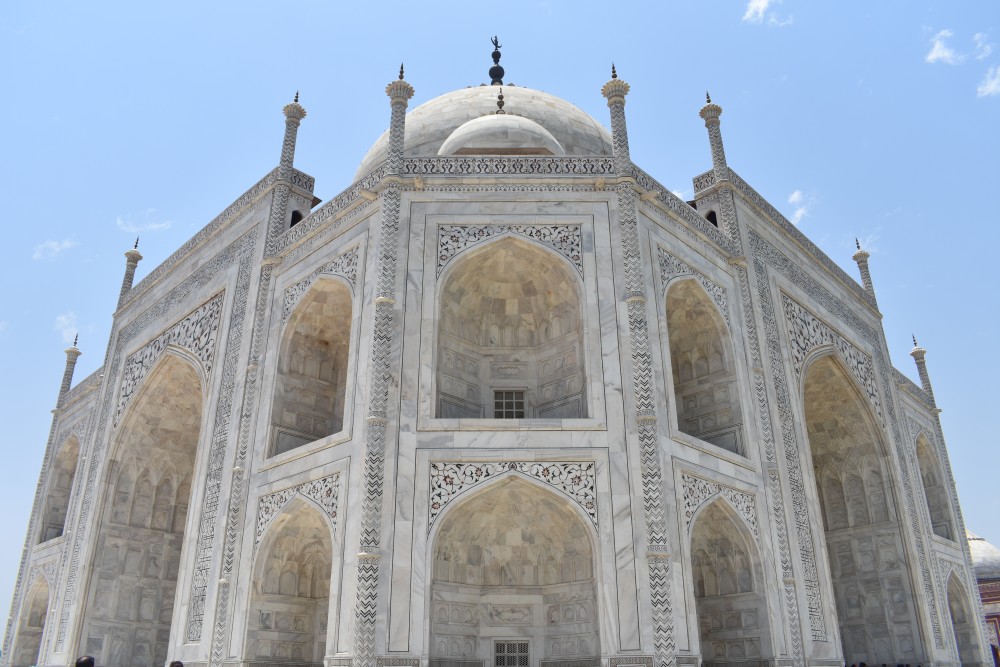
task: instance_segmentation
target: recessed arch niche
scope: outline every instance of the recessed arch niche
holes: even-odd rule
[[[735,662],[758,661],[772,656],[771,640],[761,558],[755,541],[743,522],[722,499],[716,499],[698,513],[691,528],[691,568],[703,665],[721,665]]]
[[[972,613],[968,595],[953,571],[948,577],[947,590],[949,615],[953,631],[953,637],[961,665],[982,665],[980,649],[977,639],[979,619]]]
[[[165,664],[175,600],[175,592],[202,420],[203,392],[200,376],[191,363],[167,351],[148,374],[115,433],[106,467],[109,489],[97,516],[97,536],[81,634],[80,653],[95,655],[98,664],[154,667]]]
[[[279,349],[278,368],[271,411],[272,435],[270,455],[280,454],[341,431],[344,423],[348,362],[352,316],[352,294],[345,283],[333,277],[320,276],[303,296],[290,316]]]
[[[50,469],[41,519],[41,525],[39,533],[39,543],[60,537],[64,532],[67,513],[80,453],[79,439],[75,435],[67,438],[59,450]]]
[[[22,604],[21,611],[13,646],[11,663],[12,667],[32,667],[38,663],[42,639],[48,615],[49,601],[49,588],[48,581],[40,575],[32,585]]]
[[[326,518],[313,504],[296,496],[288,502],[270,523],[259,544],[254,566],[251,595],[247,622],[246,655],[250,660],[307,665],[321,667],[327,652],[327,636],[333,551],[331,529]]]
[[[682,432],[735,453],[743,454],[743,423],[733,347],[729,330],[715,305],[702,286],[695,279],[685,279],[672,283],[667,291],[666,312],[672,374],[678,429]]]
[[[594,529],[564,496],[512,474],[451,505],[442,516],[432,544],[430,656],[432,665],[443,667],[470,660],[493,664],[497,640],[527,641],[529,665],[537,666],[540,661],[593,659],[600,655],[597,617],[596,575]]]
[[[921,433],[916,440],[916,446],[917,458],[924,496],[934,534],[949,540],[955,540],[955,533],[952,521],[947,489],[943,472],[936,452],[931,445],[925,434]]]
[[[890,466],[872,411],[837,356],[832,354],[815,359],[804,372],[803,393],[805,423],[815,476],[844,658],[847,664],[864,662],[893,664],[917,661],[918,633],[912,587],[890,482]]]
[[[443,278],[438,300],[438,322],[436,356],[436,417],[447,418],[577,418],[588,416],[582,316],[581,279],[564,258],[536,244],[507,236],[459,255]],[[502,397],[518,403],[497,404]]]

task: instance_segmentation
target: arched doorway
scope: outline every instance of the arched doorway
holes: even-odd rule
[[[954,572],[948,578],[947,592],[949,612],[956,649],[962,665],[983,665],[978,640],[978,617],[972,613],[969,598]]]
[[[910,579],[890,481],[890,467],[880,435],[868,405],[837,358],[830,354],[811,363],[803,376],[804,415],[823,523],[845,663],[894,664],[918,661],[918,634]]]
[[[168,352],[149,373],[118,428],[106,465],[108,489],[97,527],[97,539],[79,652],[96,656],[98,664],[138,667],[162,665],[166,660],[182,546],[202,419],[203,392],[199,376],[191,364]]]
[[[281,342],[271,415],[272,431],[269,455],[277,455],[341,431],[344,421],[348,363],[352,317],[352,296],[346,284],[335,278],[319,277],[302,298],[291,315]]]
[[[943,472],[936,450],[932,447],[925,434],[921,433],[916,439],[916,449],[920,475],[926,504],[931,520],[933,532],[940,537],[954,541],[956,537],[952,521],[947,489]]]
[[[678,428],[682,432],[736,453],[743,454],[743,439],[742,414],[733,348],[728,327],[702,286],[691,278],[672,284],[668,290],[666,308],[672,376]]]
[[[64,532],[69,502],[78,463],[80,448],[79,441],[76,436],[70,436],[64,443],[56,456],[49,473],[39,538],[39,543],[60,537]]]
[[[703,666],[763,660],[772,655],[771,640],[763,574],[759,552],[751,534],[722,499],[718,499],[700,511],[692,527],[691,536],[692,572]]]
[[[458,257],[444,278],[439,298],[436,385],[437,383],[436,416],[444,418],[528,419],[536,418],[578,418],[588,416],[587,407],[580,278],[563,258],[537,245],[511,238],[504,238]]]
[[[545,661],[595,659],[601,654],[598,633],[593,527],[580,517],[567,499],[536,484],[512,475],[452,506],[443,518],[432,546],[430,655],[432,665],[448,666],[461,661],[487,665],[536,666]]]
[[[37,664],[48,613],[49,601],[49,586],[45,578],[40,576],[36,579],[23,603],[12,652],[11,667],[32,667]]]
[[[324,515],[304,499],[294,497],[271,522],[259,545],[254,568],[246,638],[246,658],[255,661],[275,662],[321,667],[327,652],[327,636],[333,548],[330,526]]]

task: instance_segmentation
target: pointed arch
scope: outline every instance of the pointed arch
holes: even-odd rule
[[[444,510],[428,544],[431,665],[460,660],[493,661],[496,640],[517,635],[528,642],[530,665],[542,660],[589,659],[600,655],[597,619],[597,591],[596,537],[593,527],[570,500],[540,483],[514,473],[470,490]]]
[[[863,662],[895,664],[920,661],[916,609],[891,485],[891,460],[872,407],[837,352],[829,349],[810,355],[802,370],[802,404],[809,454],[815,474],[820,513],[823,517],[830,579],[836,604],[844,659],[847,664]]]
[[[588,416],[584,343],[582,283],[578,272],[562,255],[534,242],[507,234],[464,251],[450,262],[439,280],[436,359],[436,416],[443,418],[576,418]]]
[[[79,644],[95,655],[99,664],[128,664],[137,667],[164,664],[175,602],[175,592],[186,521],[177,522],[177,516],[186,514],[202,426],[205,401],[201,368],[186,355],[167,350],[155,363],[130,402],[114,434],[107,462],[108,488],[96,518],[95,561],[90,575]],[[184,498],[174,489],[184,489]]]
[[[945,478],[936,449],[932,445],[926,433],[922,432],[917,435],[915,442],[918,465],[925,503],[927,508],[934,534],[952,541],[956,539]]]
[[[50,604],[50,587],[49,582],[43,574],[39,574],[30,585],[27,595],[22,603],[16,634],[11,652],[12,658],[10,663],[12,667],[32,667],[37,664],[39,657]]]
[[[329,620],[331,578],[333,565],[333,537],[332,528],[325,514],[309,499],[297,494],[286,502],[268,525],[260,541],[254,562],[246,634],[246,655],[249,659],[308,665],[322,665],[327,651],[328,628],[336,625]]]
[[[42,543],[63,535],[80,454],[80,441],[76,435],[72,435],[63,442],[50,467],[39,532],[38,543]]]
[[[692,518],[690,538],[691,576],[694,594],[703,664],[708,665],[736,661],[755,661],[769,658],[773,654],[761,557],[754,538],[742,518],[724,497],[718,496],[704,504]]]
[[[673,385],[678,429],[682,432],[736,453],[743,453],[743,419],[731,332],[716,305],[695,278],[682,278],[669,283],[666,295],[666,316]]]
[[[291,313],[282,336],[278,354],[278,369],[275,381],[271,415],[272,433],[269,454],[273,456],[340,432],[344,426],[350,344],[353,313],[353,298],[351,288],[345,280],[330,274],[317,277]]]
[[[953,570],[948,577],[947,586],[948,606],[956,652],[962,665],[981,664],[981,648],[978,641],[978,630],[979,620],[966,589]]]

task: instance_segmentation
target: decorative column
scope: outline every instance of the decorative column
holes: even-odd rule
[[[909,354],[914,358],[917,368],[923,390],[927,393],[931,401],[932,405],[936,407],[936,401],[934,395],[925,360],[926,350],[918,345],[917,339],[913,336],[914,347]]]
[[[398,278],[399,221],[406,107],[415,90],[403,78],[404,74],[402,64],[398,79],[385,87],[391,106],[386,177],[382,180],[381,204],[374,321],[371,350],[367,423],[363,480],[364,488],[361,511],[361,528],[356,607],[354,667],[375,667],[377,603],[381,541],[386,438],[389,422],[389,389],[393,379],[390,359],[395,337],[396,286]]]
[[[613,157],[618,180],[616,189],[625,278],[625,298],[627,305],[634,388],[636,434],[639,441],[644,512],[646,528],[650,596],[654,622],[653,635],[656,667],[673,666],[675,649],[670,581],[671,559],[665,529],[662,496],[662,470],[657,444],[657,421],[647,315],[646,290],[641,264],[640,244],[637,226],[637,208],[635,184],[632,173],[624,105],[630,86],[619,78],[612,64],[612,78],[602,88],[602,94],[607,100],[611,118]]]
[[[74,338],[73,345],[65,350],[66,356],[66,363],[64,372],[56,405],[56,409],[61,408],[64,403],[65,397],[71,387],[76,363],[78,358],[82,353],[77,347],[78,338],[78,334]]]
[[[862,249],[859,240],[856,238],[856,245],[857,249],[852,257],[858,265],[863,287],[874,299],[875,294],[868,263],[870,253]]]
[[[721,132],[720,119],[723,110],[719,105],[712,103],[710,96],[706,91],[706,105],[700,110],[699,114],[704,121],[709,137],[714,174],[716,182],[728,180],[729,174]]]
[[[126,260],[126,268],[121,287],[117,308],[121,308],[127,295],[131,289],[133,285],[135,271],[138,263],[143,257],[137,249],[139,240],[137,237],[133,249],[128,250],[125,254]]]

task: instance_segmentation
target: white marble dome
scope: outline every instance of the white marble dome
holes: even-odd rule
[[[530,119],[506,114],[494,114],[473,119],[458,127],[444,142],[437,153],[442,156],[465,155],[541,155],[560,156],[565,155],[565,151],[556,139],[543,127]]]
[[[440,154],[456,154],[441,152],[453,134],[457,145],[464,135],[465,140],[491,135],[492,141],[505,132],[510,134],[508,145],[519,139],[529,139],[539,147],[549,148],[555,155],[578,156],[612,156],[611,134],[603,125],[573,104],[545,92],[516,86],[503,86],[505,114],[500,116],[501,121],[485,120],[485,116],[496,119],[498,86],[479,86],[457,90],[435,98],[417,107],[407,115],[405,137],[405,156],[436,156]],[[366,175],[385,159],[388,136],[386,131],[378,139],[364,157],[354,178]],[[464,143],[466,147],[477,148],[470,143]],[[474,119],[480,123],[467,126]],[[555,146],[562,148],[561,153],[554,150]]]
[[[990,579],[1000,579],[1000,548],[988,542],[983,538],[967,530],[966,534],[977,579],[981,580]]]

